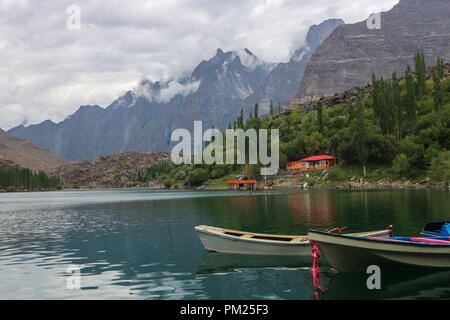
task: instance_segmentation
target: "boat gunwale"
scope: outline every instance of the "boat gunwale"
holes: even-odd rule
[[[351,234],[335,234],[323,231],[313,229],[309,229],[308,234],[310,233],[339,238],[344,238],[346,239],[360,241],[368,243],[372,243],[376,242],[385,244],[405,246],[414,246],[424,248],[428,247],[437,248],[446,248],[450,247],[450,243],[448,244],[441,244],[421,242],[406,242],[398,241],[393,242],[389,240],[375,239],[369,239],[365,237],[356,236]],[[324,241],[318,240],[316,242],[322,242]],[[436,238],[435,236],[430,238]],[[376,250],[380,250],[378,247]],[[341,244],[335,244],[338,245],[343,245]],[[317,240],[312,240],[315,241]]]

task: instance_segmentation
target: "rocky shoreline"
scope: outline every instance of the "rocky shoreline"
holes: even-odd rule
[[[395,180],[387,178],[382,178],[375,181],[369,181],[362,178],[354,177],[347,181],[333,182],[324,180],[322,181],[304,179],[300,179],[288,176],[275,178],[271,186],[276,189],[282,188],[287,189],[447,189],[449,188],[448,184],[441,182],[437,182],[428,177],[418,182],[407,180],[409,179]]]

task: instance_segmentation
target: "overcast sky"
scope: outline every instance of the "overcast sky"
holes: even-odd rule
[[[371,12],[389,10],[398,0],[211,0],[39,0],[0,0],[0,128],[7,130],[21,123],[30,124],[50,119],[57,122],[74,112],[80,105],[95,104],[105,107],[124,92],[135,87],[142,78],[156,80],[180,76],[189,72],[203,59],[209,59],[220,46],[224,51],[247,48],[264,61],[273,62],[287,61],[291,53],[303,43],[308,27],[329,18],[342,18],[348,24],[366,19]],[[81,11],[81,29],[71,30],[67,28],[67,20],[72,15],[67,13],[69,5],[77,5]]]

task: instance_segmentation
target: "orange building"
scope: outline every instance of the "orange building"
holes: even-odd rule
[[[300,160],[296,161],[288,162],[286,166],[286,170],[318,170],[330,168],[337,164],[338,158],[332,156],[326,155],[317,155]]]

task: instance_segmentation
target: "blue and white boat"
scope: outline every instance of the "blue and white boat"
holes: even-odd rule
[[[421,234],[428,236],[441,236],[446,237],[444,236],[450,237],[450,222],[432,222],[434,223],[429,223],[425,226],[421,232]]]

